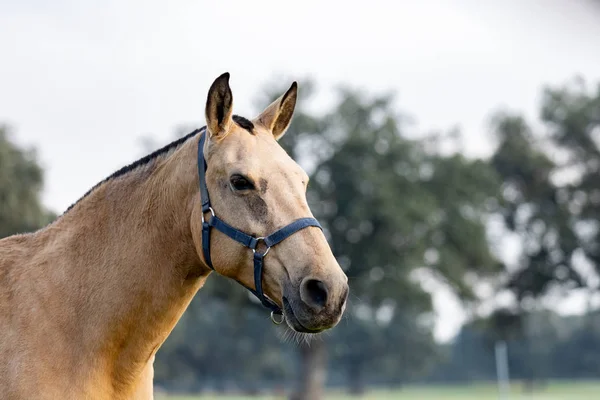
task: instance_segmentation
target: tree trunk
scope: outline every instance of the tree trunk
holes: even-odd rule
[[[327,360],[326,343],[320,338],[310,342],[309,344],[302,342],[299,346],[301,364],[300,369],[300,378],[298,387],[296,391],[290,398],[290,400],[322,400],[324,397],[324,389],[326,377]]]
[[[362,396],[365,392],[365,388],[362,373],[362,362],[353,362],[348,368],[348,390],[350,395],[355,396]]]

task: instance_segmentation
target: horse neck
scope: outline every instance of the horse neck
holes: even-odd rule
[[[77,319],[73,321],[83,331],[81,349],[88,359],[100,359],[112,375],[113,380],[124,379],[123,385],[132,384],[136,374],[141,373],[148,360],[169,334],[208,274],[199,257],[192,238],[191,221],[192,212],[199,202],[196,163],[197,136],[189,139],[172,153],[119,177],[109,180],[93,191],[46,231],[55,235],[51,240],[56,262],[53,268],[62,268],[60,275],[64,277],[63,288],[69,303],[63,308]]]

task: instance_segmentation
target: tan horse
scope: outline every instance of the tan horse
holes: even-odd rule
[[[199,189],[198,145],[204,130],[195,132],[120,170],[99,184],[50,225],[36,232],[9,237],[0,241],[0,399],[152,399],[153,358],[210,272],[202,252],[202,213]],[[297,219],[312,216],[305,197],[308,176],[286,153],[277,142],[290,124],[296,101],[296,84],[252,121],[232,115],[232,96],[227,72],[215,80],[209,91],[205,110],[207,140],[202,150],[207,164],[206,180],[214,214],[233,227],[256,236],[267,235]],[[262,281],[264,293],[283,309],[288,325],[299,332],[316,332],[336,326],[343,313],[348,292],[347,278],[336,261],[321,230],[311,225],[297,232],[273,247],[265,258]],[[210,255],[216,271],[250,288],[254,288],[252,252],[216,229],[210,233]],[[205,337],[198,340],[223,340],[216,337]]]

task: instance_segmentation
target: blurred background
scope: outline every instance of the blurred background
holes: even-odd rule
[[[249,398],[312,400],[358,396],[371,399],[596,399],[600,390],[600,5],[599,0],[411,1],[326,2],[224,1],[0,1],[0,236],[37,229],[50,221],[111,172],[204,124],[204,106],[209,85],[221,72],[230,71],[236,113],[252,118],[297,79],[300,97],[293,122],[281,145],[310,173],[309,201],[350,281],[351,301],[340,326],[307,343],[271,324],[265,310],[238,285],[214,275],[200,291],[157,356],[155,379],[158,398]]]

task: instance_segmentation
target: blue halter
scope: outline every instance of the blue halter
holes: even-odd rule
[[[249,248],[253,251],[255,289],[249,288],[243,285],[259,299],[263,305],[271,310],[271,318],[274,323],[281,324],[284,320],[283,313],[280,307],[265,295],[262,288],[262,275],[264,258],[272,247],[279,243],[300,230],[310,226],[322,228],[318,221],[313,218],[302,218],[294,221],[266,237],[254,237],[232,227],[217,217],[211,206],[205,177],[207,165],[203,150],[207,134],[205,127],[198,142],[198,168],[201,200],[202,204],[202,243],[204,259],[208,266],[214,270],[210,255],[210,236],[211,228],[215,228],[234,240]],[[262,253],[257,247],[262,240],[266,248]],[[210,212],[210,218],[205,220],[204,215]],[[280,315],[279,319],[275,319],[275,315]]]

